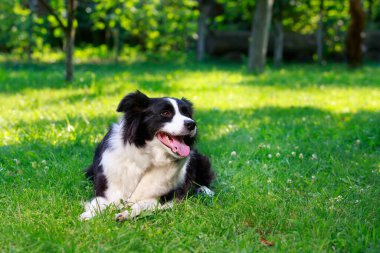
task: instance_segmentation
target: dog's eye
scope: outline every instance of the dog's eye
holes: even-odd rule
[[[162,113],[161,111],[161,116],[166,117],[171,117],[172,115],[173,114],[169,111],[163,111]]]

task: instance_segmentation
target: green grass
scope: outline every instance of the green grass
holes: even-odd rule
[[[0,74],[0,252],[173,252],[191,251],[200,252],[256,252],[271,251],[294,252],[380,252],[380,66],[371,64],[357,71],[348,70],[344,65],[330,65],[322,67],[311,65],[289,65],[279,69],[269,69],[265,74],[257,76],[247,73],[244,66],[221,63],[196,64],[192,63],[79,64],[76,68],[76,81],[71,85],[64,84],[62,63],[28,65],[15,62],[1,62]],[[110,210],[88,222],[79,222],[78,217],[83,210],[81,203],[92,196],[92,186],[85,179],[81,169],[90,164],[95,146],[105,134],[109,125],[120,117],[114,111],[124,94],[138,89],[152,96],[165,96],[186,97],[194,102],[199,129],[198,149],[210,156],[218,176],[213,186],[216,195],[212,200],[203,198],[190,198],[167,211],[119,224],[112,220],[115,212]],[[260,244],[260,234],[275,244],[272,248]],[[233,150],[237,156],[230,156]]]

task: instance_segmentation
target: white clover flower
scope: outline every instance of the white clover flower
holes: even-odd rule
[[[360,145],[361,143],[360,139],[357,139],[356,141],[356,145]]]
[[[288,179],[287,182],[287,184],[292,184],[294,182],[290,179]]]
[[[17,166],[18,165],[20,164],[20,163],[18,159],[13,159],[13,160]]]
[[[246,163],[248,166],[250,164],[250,160],[247,160]]]
[[[70,132],[75,131],[75,128],[71,125],[69,124],[67,127],[67,131]]]
[[[312,154],[311,159],[313,160],[317,160],[317,155],[316,154]]]
[[[277,159],[278,158],[282,155],[278,152],[276,154]]]
[[[355,200],[355,202],[356,204],[360,202],[360,200]]]
[[[272,179],[271,181],[270,177],[267,181],[268,184],[272,183]]]
[[[311,178],[313,183],[314,181],[315,183],[316,177],[314,174]]]
[[[37,167],[37,163],[35,161],[31,162],[31,164],[32,168],[36,168]]]
[[[301,161],[304,157],[302,153],[299,154],[299,159],[301,159]]]
[[[42,160],[41,163],[45,165],[46,163],[47,165],[47,161],[46,160]]]
[[[236,151],[232,151],[231,154],[232,157],[236,157],[237,155]]]
[[[294,158],[296,156],[296,152],[292,151],[294,152],[291,152],[291,154]]]
[[[232,163],[231,159],[228,163],[228,164],[232,164]]]
[[[268,158],[271,159],[272,158],[272,154],[268,154]]]
[[[338,195],[335,199],[336,202],[341,202],[343,199],[344,198],[340,195]]]

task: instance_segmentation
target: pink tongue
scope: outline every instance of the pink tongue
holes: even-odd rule
[[[185,157],[189,155],[190,151],[189,145],[188,147],[183,141],[178,139],[174,137],[172,137],[173,141],[169,144],[173,152],[183,157]]]

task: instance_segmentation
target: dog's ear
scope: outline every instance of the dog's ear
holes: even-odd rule
[[[119,104],[117,108],[117,112],[122,112],[137,113],[141,112],[146,109],[149,105],[150,98],[138,90],[137,91],[129,94],[124,97]]]
[[[139,133],[139,131],[143,131],[141,127],[141,123],[143,118],[143,114],[144,110],[148,107],[150,103],[150,99],[144,94],[137,90],[137,91],[129,94],[124,97],[121,101],[117,109],[117,112],[125,112],[124,117],[125,123],[123,127],[124,128],[123,135],[124,143],[128,142],[133,143],[137,146],[142,146],[145,144],[145,140],[142,136],[142,133]]]
[[[192,102],[187,99],[183,97],[182,96],[181,101],[182,101],[186,104],[189,110],[191,116],[192,114],[193,116],[193,106]]]

